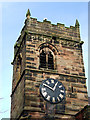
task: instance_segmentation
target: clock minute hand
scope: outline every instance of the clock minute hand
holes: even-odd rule
[[[54,87],[53,90],[54,91],[58,83],[59,82],[57,82]]]
[[[49,88],[49,89],[53,90],[53,88],[49,86],[48,85],[43,83],[43,85]]]

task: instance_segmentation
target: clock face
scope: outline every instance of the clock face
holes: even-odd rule
[[[45,100],[53,104],[58,103],[59,103],[64,99],[65,95],[65,89],[62,83],[57,80],[52,78],[49,78],[45,80],[41,83],[40,88],[40,93]]]

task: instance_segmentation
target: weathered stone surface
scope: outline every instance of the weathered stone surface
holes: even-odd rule
[[[24,110],[28,110],[32,112],[41,112],[41,108],[37,107],[26,106],[25,105]]]
[[[55,120],[64,119],[69,119],[74,120],[74,115],[80,111],[84,106],[88,104],[87,97],[87,93],[86,82],[84,66],[83,59],[82,48],[80,39],[80,35],[79,28],[75,26],[71,26],[70,28],[66,27],[62,24],[58,23],[57,25],[53,25],[50,21],[45,20],[42,22],[36,21],[38,20],[30,17],[26,19],[24,28],[23,28],[20,36],[16,43],[15,48],[15,53],[13,63],[13,81],[12,85],[11,106],[11,117],[17,117],[22,116],[21,113],[24,114],[25,112],[29,115],[31,115],[31,118],[34,119],[43,120],[43,119],[48,111],[46,107],[48,103],[44,100],[40,94],[40,92],[39,87],[42,81],[48,78],[52,78],[56,79],[61,82],[64,86],[65,88],[66,96],[64,100],[60,103],[56,105],[52,105],[50,104],[48,105],[53,106],[54,112]],[[53,59],[54,69],[49,69],[46,65],[46,68],[41,68],[40,65],[40,54],[43,49],[47,54],[51,52],[53,56]]]

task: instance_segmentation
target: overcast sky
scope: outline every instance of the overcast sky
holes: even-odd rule
[[[0,100],[0,118],[6,117],[5,118],[9,117],[10,113],[10,99],[12,83],[12,75],[13,75],[11,62],[13,61],[13,57],[14,53],[13,49],[14,45],[20,34],[20,32],[23,26],[24,26],[24,22],[26,18],[26,13],[28,8],[30,9],[31,13],[31,17],[36,18],[37,18],[38,21],[43,21],[44,18],[46,18],[54,24],[56,24],[59,22],[65,24],[66,27],[72,26],[76,25],[75,24],[76,19],[78,19],[80,26],[81,40],[84,41],[83,48],[84,61],[85,67],[85,71],[87,79],[87,87],[88,85],[88,2],[61,2],[57,3],[49,2],[44,3],[36,2],[33,3],[29,2],[19,2],[11,2],[5,2],[0,4],[0,46],[0,74],[1,72],[0,79],[0,98],[3,98],[1,99]],[[85,1],[87,0],[83,0],[81,1]],[[90,91],[89,94],[90,96]]]

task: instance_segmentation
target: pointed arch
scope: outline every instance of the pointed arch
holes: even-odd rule
[[[41,43],[43,44],[39,45],[38,49],[39,47],[39,68],[43,68],[55,70],[56,68],[56,56],[58,52],[57,48],[53,45],[49,43]]]
[[[41,44],[37,47],[39,48],[39,53],[40,51],[40,50],[46,47],[47,47],[52,50],[55,55],[58,53],[58,49],[52,44],[48,42],[46,42]]]

